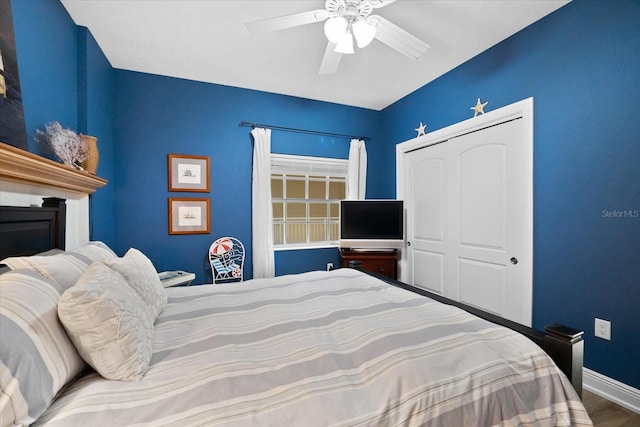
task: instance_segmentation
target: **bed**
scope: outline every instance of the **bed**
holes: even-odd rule
[[[444,301],[440,301],[354,269],[341,269],[330,272],[312,272],[269,279],[257,279],[231,285],[167,288],[165,306],[153,321],[148,366],[137,380],[111,380],[85,364],[65,339],[63,332],[47,332],[57,347],[58,356],[34,349],[44,360],[43,377],[55,379],[41,382],[9,368],[12,348],[3,335],[1,373],[2,387],[2,425],[21,411],[21,422],[40,426],[271,425],[385,425],[479,426],[490,425],[592,425],[570,378],[577,368],[570,365],[567,376],[541,347],[553,348],[558,360],[575,364],[579,334],[569,329],[552,333],[523,329],[524,334],[487,320]],[[48,289],[42,303],[25,304],[41,307],[42,316],[35,316],[35,324],[46,317],[50,323],[59,321],[50,304],[64,305],[68,289],[58,284],[72,282],[79,273],[82,278],[100,265],[119,262],[130,255],[119,258],[101,243],[92,243],[82,248],[22,258],[43,263],[43,271],[15,269],[0,276],[3,288],[1,321],[4,335],[11,309],[8,299],[18,306],[21,288]],[[62,257],[75,263],[49,281],[44,277],[56,268],[50,257]],[[17,276],[12,293],[3,293],[11,276]],[[0,208],[0,238],[6,227]],[[14,253],[0,252],[0,260]]]

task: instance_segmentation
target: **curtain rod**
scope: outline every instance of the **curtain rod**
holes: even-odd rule
[[[370,140],[370,137],[349,135],[312,130],[269,125],[242,121],[238,126],[246,127],[250,127],[254,128],[259,127],[290,132],[309,134],[328,136],[340,138],[359,139],[366,140]]]

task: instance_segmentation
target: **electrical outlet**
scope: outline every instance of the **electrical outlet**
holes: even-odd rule
[[[595,336],[607,340],[611,340],[611,322],[603,319],[595,318]]]
[[[327,271],[329,271],[333,270],[334,266],[333,263],[329,262],[330,263],[327,263],[326,267]]]

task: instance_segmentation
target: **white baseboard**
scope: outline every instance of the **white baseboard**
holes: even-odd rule
[[[583,388],[606,399],[635,412],[640,414],[640,390],[632,387],[594,371],[587,368],[583,368]]]

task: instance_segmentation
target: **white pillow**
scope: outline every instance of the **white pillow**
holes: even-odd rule
[[[0,261],[0,263],[6,264],[11,270],[24,269],[28,269],[56,282],[66,289],[74,285],[83,273],[93,261],[103,261],[109,259],[117,259],[117,256],[107,245],[100,241],[93,241],[69,251],[51,251],[32,256],[20,257],[10,257]]]
[[[105,260],[104,263],[122,275],[130,286],[136,291],[147,305],[149,309],[151,317],[154,322],[157,317],[167,307],[167,295],[155,268],[150,260],[140,251],[131,247],[124,257]]]
[[[113,380],[134,381],[141,379],[148,368],[152,353],[153,324],[145,304],[135,291],[129,286],[120,274],[100,262],[94,262],[81,277],[76,285],[66,290],[61,297],[58,306],[58,315],[73,343],[83,359],[105,378]]]
[[[118,258],[114,251],[101,241],[91,241],[67,252],[78,253],[84,255],[93,261],[101,261]]]
[[[57,283],[66,289],[74,285],[92,261],[84,255],[76,253],[64,252],[59,254],[49,255],[38,255],[23,257],[11,257],[0,261],[8,266],[13,270],[27,269],[39,274],[44,277]]]

